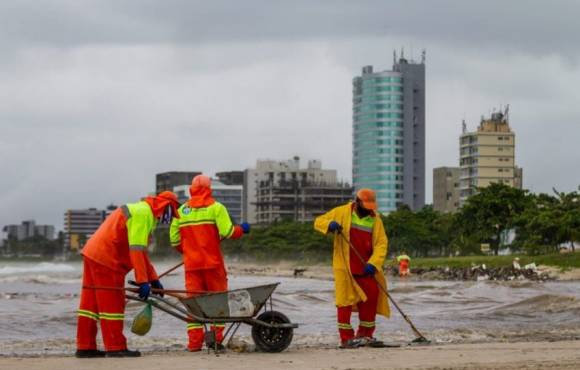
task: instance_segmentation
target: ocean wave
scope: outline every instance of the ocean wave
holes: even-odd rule
[[[81,280],[79,276],[68,278],[63,278],[57,277],[41,274],[37,275],[16,275],[0,277],[0,284],[9,283],[24,283],[45,285],[49,284],[53,285],[70,284],[79,284]]]
[[[510,304],[499,307],[493,310],[493,314],[507,314],[530,315],[534,315],[540,313],[552,313],[575,312],[580,312],[580,301],[576,297],[570,296],[546,294],[542,294],[534,297],[529,298]]]
[[[26,265],[6,266],[0,268],[0,275],[11,275],[29,273],[54,273],[71,272],[76,271],[75,267],[67,264],[57,263],[43,262],[38,264],[32,265]]]

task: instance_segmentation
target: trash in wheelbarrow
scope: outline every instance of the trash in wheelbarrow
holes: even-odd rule
[[[211,293],[180,299],[190,312],[197,316],[211,319],[228,318],[249,318],[255,316],[263,306],[279,284],[279,283],[232,290],[225,292]]]

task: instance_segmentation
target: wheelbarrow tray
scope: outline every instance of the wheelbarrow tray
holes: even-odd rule
[[[257,315],[260,310],[280,283],[271,284],[232,290],[225,292],[213,293],[209,293],[180,299],[181,302],[193,316],[209,319],[236,318],[251,318]]]

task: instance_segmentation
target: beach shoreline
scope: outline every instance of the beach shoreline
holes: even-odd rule
[[[351,350],[343,350],[335,348],[291,348],[287,351],[275,354],[253,352],[249,353],[238,353],[230,351],[218,356],[205,351],[197,353],[178,352],[162,353],[145,353],[142,358],[124,359],[77,359],[71,356],[58,356],[25,358],[19,357],[0,357],[0,368],[15,370],[50,369],[64,368],[88,370],[122,366],[124,370],[191,369],[320,369],[342,370],[351,369],[408,369],[433,370],[437,369],[462,370],[522,369],[531,370],[535,369],[570,370],[580,368],[580,341],[565,341],[555,342],[540,341],[540,342],[460,344],[415,346],[383,349],[363,348]]]
[[[274,263],[242,262],[230,261],[227,266],[229,275],[247,275],[281,277],[298,277],[312,279],[333,280],[332,266],[329,264],[301,265],[298,261],[283,261]],[[547,280],[560,281],[580,281],[580,268],[575,268],[561,269],[557,267],[550,266],[538,265],[536,274],[537,278],[531,279],[522,277],[514,277],[514,280],[520,280],[543,281]],[[461,273],[453,274],[449,274],[448,268],[443,266],[436,269],[425,269],[420,273],[413,273],[404,280],[425,281],[439,280],[454,281],[468,281],[472,280],[476,281],[487,280],[476,277],[481,276],[485,277],[485,273],[479,273],[479,275],[474,275],[469,279],[461,278]],[[398,275],[394,274],[388,269],[385,273],[387,279],[399,279]],[[454,278],[449,278],[449,276],[454,276]]]

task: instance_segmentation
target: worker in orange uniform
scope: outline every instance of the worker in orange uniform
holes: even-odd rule
[[[379,288],[377,284],[387,287],[382,268],[387,252],[388,242],[382,221],[377,211],[376,196],[374,191],[370,189],[360,189],[356,194],[355,201],[335,208],[315,219],[314,228],[323,234],[334,233],[333,274],[334,272],[338,328],[342,348],[356,348],[364,345],[375,346],[385,345],[373,338],[375,327],[375,320],[377,313],[390,318],[390,310],[386,295]],[[359,325],[356,336],[350,322],[351,314],[354,307],[359,313]],[[362,263],[356,253],[350,249],[349,240],[366,262]]]
[[[185,271],[185,281],[186,289],[191,292],[216,292],[228,290],[226,269],[220,246],[220,241],[227,238],[238,239],[245,233],[249,233],[251,227],[246,223],[237,226],[233,224],[225,206],[218,202],[212,197],[211,184],[211,179],[204,175],[198,175],[193,180],[190,189],[190,199],[178,209],[179,219],[174,219],[170,228],[170,235],[171,243],[183,256]],[[200,351],[202,347],[204,338],[204,326],[200,323],[191,322],[186,326],[189,340],[187,349],[192,352]],[[211,326],[218,347],[222,350],[223,333],[225,324],[216,324]]]
[[[128,350],[123,330],[125,302],[125,294],[123,290],[126,274],[134,269],[135,280],[139,285],[138,293],[140,298],[145,299],[149,296],[151,288],[162,289],[158,276],[148,257],[147,250],[150,235],[158,222],[169,224],[172,218],[177,215],[179,204],[176,196],[171,192],[163,192],[156,196],[149,196],[140,202],[127,204],[118,208],[109,215],[83,248],[83,285],[78,313],[76,357],[84,358],[97,357],[139,357],[141,352]],[[96,338],[97,332],[97,323],[100,320],[105,352],[97,350]],[[102,287],[114,289],[98,289],[93,287]]]
[[[401,255],[399,255],[396,259],[399,266],[399,276],[401,277],[405,277],[409,276],[410,272],[410,258],[404,250]]]

